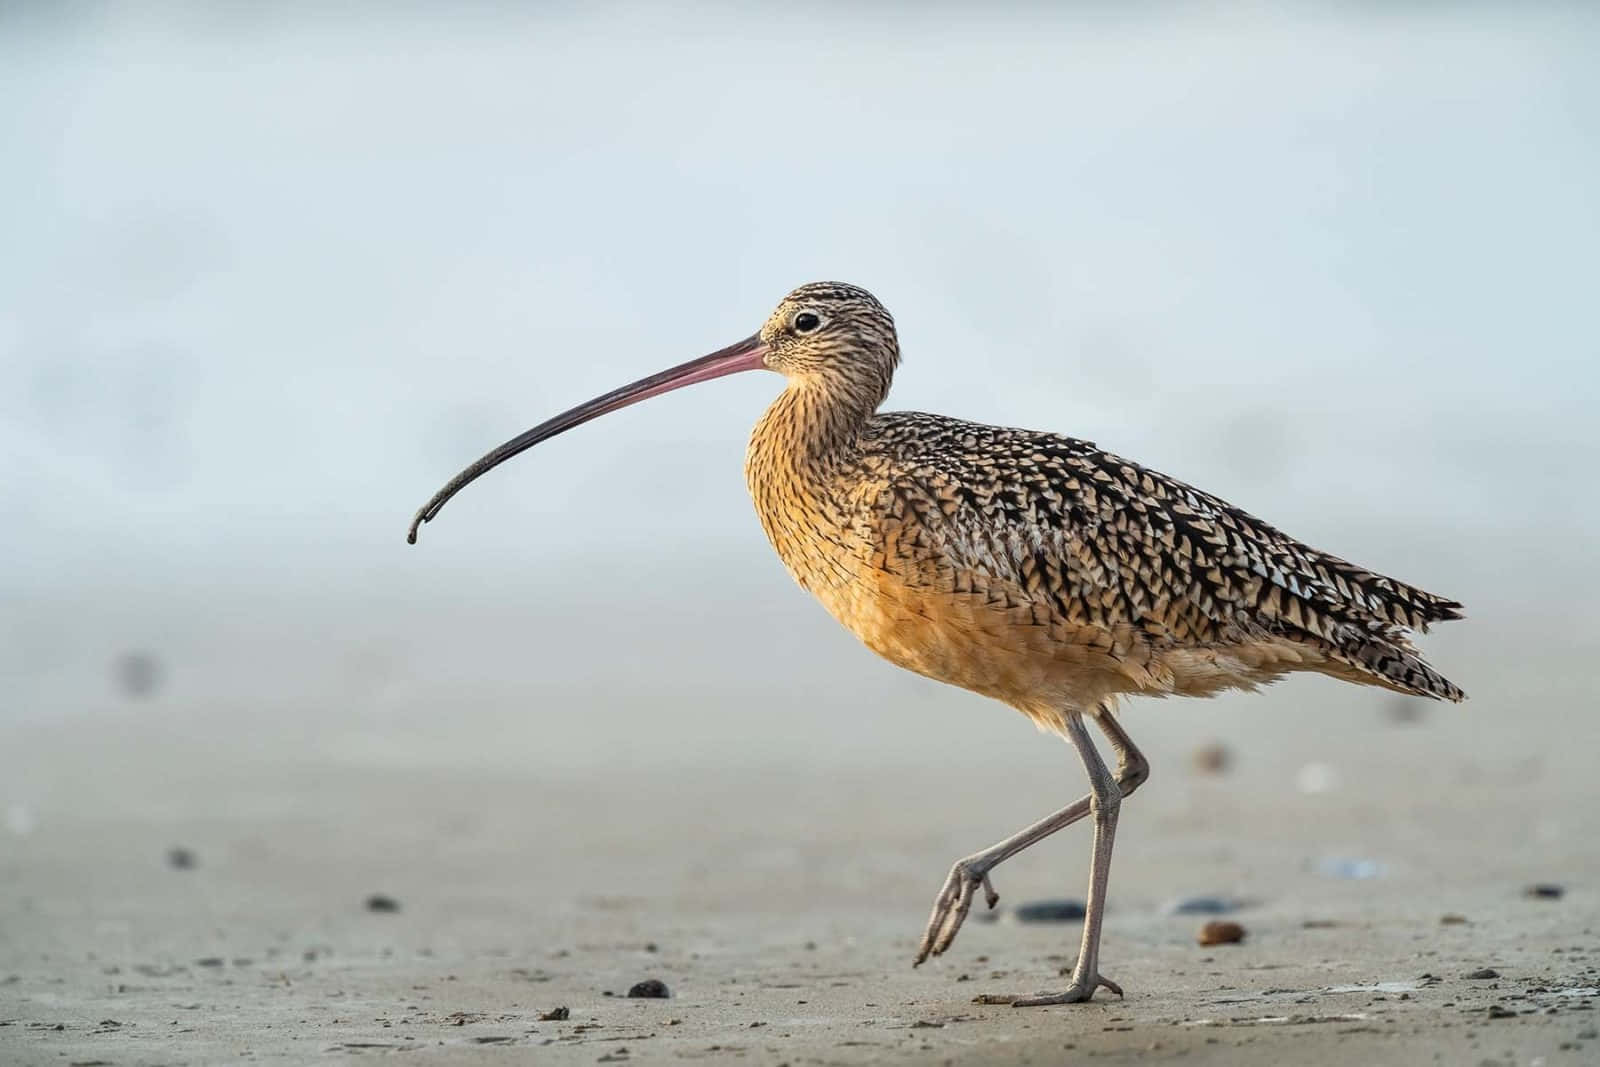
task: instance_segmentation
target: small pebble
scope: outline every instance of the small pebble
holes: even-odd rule
[[[1490,1005],[1487,1011],[1488,1018],[1495,1019],[1514,1018],[1517,1013],[1507,1009],[1500,1005]]]
[[[1225,897],[1201,895],[1179,899],[1168,904],[1165,909],[1166,913],[1172,915],[1219,915],[1231,913],[1239,909],[1241,905],[1239,901]]]
[[[565,1006],[559,1006],[548,1011],[542,1012],[538,1015],[538,1021],[567,1021],[570,1017],[569,1009]]]
[[[1384,714],[1390,722],[1399,725],[1411,725],[1421,722],[1430,709],[1422,699],[1403,697],[1396,697],[1385,703]]]
[[[400,906],[397,900],[384,894],[373,894],[368,897],[365,902],[366,911],[377,913],[393,913],[400,911]]]
[[[126,698],[137,700],[148,698],[155,694],[160,687],[163,676],[162,664],[153,654],[135,651],[123,654],[113,663],[113,674],[117,687]]]
[[[1530,898],[1552,900],[1561,899],[1564,895],[1564,887],[1556,884],[1542,883],[1528,886],[1524,891],[1524,895]]]
[[[179,870],[191,870],[197,865],[197,858],[194,852],[186,848],[175,847],[168,850],[166,857],[169,867]]]
[[[1464,925],[1470,922],[1465,916],[1454,913],[1448,913],[1441,916],[1439,921],[1441,925]]]
[[[1239,943],[1246,937],[1245,927],[1235,922],[1223,920],[1214,920],[1203,924],[1197,936],[1197,943],[1204,946]]]
[[[669,988],[662,982],[656,979],[648,979],[635,984],[628,990],[627,997],[632,998],[666,998],[670,996]]]
[[[1085,917],[1086,911],[1083,902],[1071,899],[1061,899],[1029,902],[1019,905],[1012,910],[1012,914],[1016,921],[1024,923],[1064,922],[1081,920]]]
[[[195,960],[197,966],[212,968],[216,968],[224,966],[224,960],[219,957],[206,957]]]
[[[1486,980],[1500,978],[1499,972],[1492,968],[1483,968],[1464,975],[1464,978],[1471,980]]]
[[[1197,772],[1207,774],[1221,774],[1227,771],[1232,761],[1231,751],[1220,742],[1212,742],[1195,749],[1191,756],[1191,762]]]

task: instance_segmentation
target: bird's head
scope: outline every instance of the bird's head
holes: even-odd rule
[[[821,387],[829,396],[869,414],[886,395],[899,355],[893,320],[882,304],[867,291],[844,283],[820,282],[801,286],[787,295],[757,333],[710,354],[631,383],[548,420],[491,451],[453,478],[417,513],[408,532],[408,541],[415,542],[419,525],[432,519],[450,498],[483,473],[536,444],[601,415],[678,388],[746,370],[769,369],[783,373],[793,384]]]
[[[881,382],[884,394],[900,357],[894,322],[886,308],[867,290],[840,282],[814,282],[795,289],[780,302],[756,336],[766,348],[765,365],[793,379],[864,381]]]

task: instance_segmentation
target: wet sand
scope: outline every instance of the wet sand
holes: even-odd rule
[[[927,908],[950,863],[1079,788],[1063,745],[1058,780],[951,755],[950,766],[807,766],[629,765],[520,773],[492,760],[488,770],[419,747],[405,764],[362,765],[295,742],[294,728],[190,716],[150,722],[84,719],[13,729],[3,766],[11,803],[0,859],[0,1060],[8,1064],[298,1063],[347,1056],[401,1055],[428,1062],[1065,1063],[1592,1063],[1600,1053],[1600,820],[1586,779],[1531,765],[1518,753],[1447,752],[1431,766],[1416,758],[1451,732],[1365,723],[1327,791],[1302,792],[1240,742],[1241,770],[1205,775],[1156,736],[1156,777],[1123,811],[1103,966],[1127,991],[1083,1006],[1025,1010],[976,1001],[1050,988],[1075,954],[1078,923],[1018,924],[1007,910],[1023,900],[1082,895],[1089,833],[1076,826],[996,871],[1001,920],[969,922],[949,955],[915,970],[909,965]],[[1243,944],[1199,947],[1194,936],[1207,916],[1169,914],[1171,901],[1196,893],[1238,899]],[[453,727],[491,748],[533,743],[488,735],[468,714]],[[648,978],[666,983],[669,999],[628,999],[628,988]],[[1129,722],[1149,735],[1170,710],[1137,708]],[[1533,882],[1563,886],[1560,900],[1525,896]],[[398,911],[368,910],[373,893],[392,897]],[[170,863],[174,846],[192,852],[192,869]]]

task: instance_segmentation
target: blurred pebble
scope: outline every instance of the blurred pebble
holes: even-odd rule
[[[569,1009],[564,1006],[559,1006],[548,1011],[539,1013],[538,1018],[539,1021],[564,1021],[570,1018],[570,1014]]]
[[[393,913],[400,911],[400,906],[397,900],[384,894],[373,894],[368,897],[365,902],[366,911],[377,913]]]
[[[1528,886],[1524,891],[1524,895],[1531,898],[1552,900],[1561,899],[1564,895],[1564,887],[1556,884],[1542,883]]]
[[[1222,774],[1229,768],[1232,759],[1230,750],[1220,742],[1212,742],[1195,749],[1191,756],[1191,762],[1196,771],[1206,774]]]
[[[1071,899],[1060,899],[1029,902],[1019,905],[1011,912],[1016,921],[1026,923],[1062,922],[1082,920],[1086,913],[1085,906],[1082,902]]]
[[[1246,932],[1242,926],[1235,922],[1223,920],[1215,920],[1204,923],[1197,936],[1198,944],[1204,946],[1239,943],[1244,939]]]
[[[1464,978],[1470,980],[1485,980],[1494,979],[1500,977],[1499,972],[1492,968],[1483,968],[1464,975]]]
[[[166,857],[169,868],[180,870],[191,870],[197,865],[197,858],[191,850],[179,846],[168,850]]]
[[[648,979],[635,984],[628,991],[627,996],[631,998],[667,998],[670,994],[667,986],[658,979]]]
[[[1182,898],[1171,902],[1164,909],[1165,913],[1171,915],[1219,915],[1232,913],[1244,905],[1240,901],[1226,897],[1202,895]]]
[[[1429,709],[1426,702],[1421,699],[1397,696],[1384,704],[1384,714],[1388,721],[1397,725],[1413,725],[1422,721],[1426,716]]]
[[[1318,862],[1317,870],[1325,876],[1344,879],[1361,880],[1379,877],[1385,872],[1383,866],[1376,861],[1367,859],[1340,857],[1328,857]]]
[[[154,695],[161,685],[163,672],[160,662],[153,654],[137,651],[125,653],[116,660],[113,669],[114,678],[120,692],[129,699],[143,699]]]
[[[1336,790],[1340,784],[1340,774],[1330,763],[1313,762],[1304,765],[1295,774],[1295,786],[1301,792],[1307,794],[1320,794]]]
[[[1464,925],[1470,922],[1465,916],[1454,913],[1448,913],[1441,916],[1439,921],[1441,925]]]

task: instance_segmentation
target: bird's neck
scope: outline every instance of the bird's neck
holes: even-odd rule
[[[845,547],[828,534],[848,525],[848,477],[860,456],[860,434],[883,394],[844,393],[802,380],[792,380],[755,427],[750,440],[745,467],[748,489],[765,532],[792,575],[806,588],[817,588],[818,575],[832,571],[818,562]]]
[[[813,378],[794,378],[774,402],[753,430],[746,465],[757,464],[774,474],[791,475],[824,471],[856,448],[860,430],[882,400],[887,389],[864,383]]]

